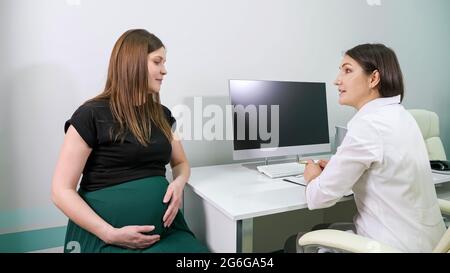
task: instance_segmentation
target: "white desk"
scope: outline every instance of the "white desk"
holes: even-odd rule
[[[268,215],[307,208],[305,193],[305,187],[283,181],[279,179],[270,179],[256,170],[245,167],[241,164],[230,164],[204,167],[192,168],[191,179],[185,188],[184,205],[184,210],[186,221],[198,238],[207,244],[212,252],[253,252],[253,218]],[[450,181],[450,175],[433,174],[436,184]],[[341,201],[348,200],[353,197],[345,197]]]

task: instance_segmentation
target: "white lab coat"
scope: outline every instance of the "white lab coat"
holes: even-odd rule
[[[306,193],[308,208],[313,209],[323,208],[332,206],[350,190],[353,190],[358,212],[354,218],[357,234],[374,239],[406,252],[431,252],[445,232],[445,226],[440,211],[434,186],[426,148],[422,135],[413,117],[400,104],[400,96],[388,98],[380,98],[369,102],[360,109],[348,124],[348,131],[341,145],[322,173],[307,186]]]

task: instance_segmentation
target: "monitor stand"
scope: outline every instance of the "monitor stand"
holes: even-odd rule
[[[278,164],[294,162],[300,162],[299,161],[301,157],[302,156],[297,154],[296,157],[296,161],[292,158],[284,158],[275,160],[271,160],[268,158],[264,158],[264,161],[260,161],[245,163],[242,164],[243,167],[253,170],[257,170],[257,166],[266,165],[270,165],[270,161],[273,164]]]

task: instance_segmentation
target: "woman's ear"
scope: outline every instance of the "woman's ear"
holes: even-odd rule
[[[370,76],[369,81],[369,86],[370,88],[374,88],[379,84],[380,80],[380,74],[378,70],[374,70]]]

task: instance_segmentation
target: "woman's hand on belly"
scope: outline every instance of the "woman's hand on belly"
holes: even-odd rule
[[[108,245],[109,244],[120,246],[125,248],[136,249],[148,248],[153,244],[160,240],[160,235],[149,235],[143,233],[148,233],[154,230],[156,228],[153,226],[125,226],[121,228],[113,228],[109,231],[105,241]]]
[[[170,200],[170,203],[163,217],[164,227],[170,227],[177,214],[181,204],[182,200],[182,196],[185,183],[181,180],[176,179],[170,183],[168,187],[165,195],[163,199],[163,203],[168,203]]]

